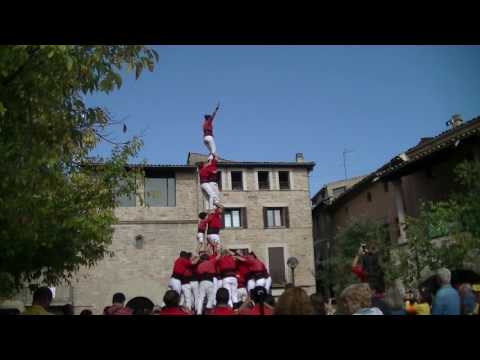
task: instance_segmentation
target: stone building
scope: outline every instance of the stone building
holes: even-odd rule
[[[54,304],[73,303],[76,313],[89,308],[96,314],[102,313],[104,307],[110,304],[114,292],[124,292],[128,300],[136,296],[146,296],[159,306],[166,289],[174,261],[181,250],[194,251],[196,244],[196,229],[198,214],[206,205],[202,195],[198,178],[197,164],[207,158],[201,154],[189,153],[186,165],[142,165],[146,178],[138,179],[136,194],[118,199],[120,205],[114,210],[120,222],[116,225],[110,249],[114,252],[114,257],[107,257],[92,268],[81,270],[71,286],[57,288]],[[222,159],[219,163],[221,196],[221,201],[225,207],[225,227],[221,233],[222,244],[231,249],[248,249],[253,251],[265,262],[272,276],[274,296],[281,293],[285,284],[291,281],[291,274],[286,265],[287,258],[294,256],[300,261],[295,271],[295,283],[311,293],[315,291],[312,228],[311,209],[309,195],[309,174],[315,164],[311,162],[304,162],[302,154],[297,154],[296,161],[288,162],[236,162]],[[30,300],[28,294],[23,294],[23,302],[28,305]],[[145,204],[141,205],[140,194]]]
[[[395,157],[375,171],[359,179],[352,179],[352,183],[336,197],[328,199],[326,188],[321,189],[312,200],[312,212],[317,274],[321,269],[321,264],[330,256],[336,233],[353,221],[363,219],[371,220],[385,225],[388,229],[390,240],[393,244],[401,244],[407,241],[406,234],[403,226],[406,216],[418,216],[422,202],[444,200],[455,190],[460,190],[454,180],[455,176],[453,170],[458,163],[464,160],[480,160],[480,117],[464,123],[458,119],[447,123],[451,128],[434,137],[422,138],[418,144]]]

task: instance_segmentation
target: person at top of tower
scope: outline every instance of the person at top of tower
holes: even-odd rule
[[[213,121],[219,108],[220,104],[218,104],[215,109],[215,110],[212,115],[208,114],[204,115],[203,130],[204,139],[204,143],[207,147],[209,151],[209,159],[216,155],[216,147],[213,135]]]
[[[199,169],[199,175],[202,192],[207,195],[208,205],[208,210],[214,209],[214,205],[219,204],[219,191],[218,184],[217,161],[217,157],[213,156],[206,164],[200,162]]]

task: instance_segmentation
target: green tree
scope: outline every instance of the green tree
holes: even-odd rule
[[[122,85],[122,73],[134,71],[137,79],[144,68],[153,71],[158,55],[154,50],[144,46],[37,46],[0,46],[0,283],[0,295],[7,296],[24,285],[39,280],[51,286],[69,280],[81,266],[91,266],[107,255],[112,236],[112,226],[116,221],[113,211],[116,197],[134,190],[134,177],[124,169],[127,160],[136,154],[141,146],[141,140],[135,137],[124,143],[112,142],[106,132],[117,124],[105,108],[86,106],[85,95],[100,92],[109,93]],[[91,158],[91,152],[100,141],[108,141],[112,143],[111,157],[103,158]],[[102,163],[101,169],[91,166],[92,163]]]
[[[357,253],[362,243],[373,245],[377,248],[381,265],[385,272],[385,279],[388,284],[397,275],[392,272],[396,269],[389,264],[393,261],[391,255],[391,248],[388,233],[388,228],[382,224],[369,220],[361,220],[353,221],[342,229],[335,238],[332,254],[325,262],[323,266],[323,271],[320,272],[320,280],[325,284],[334,284],[334,290],[337,294],[348,285],[359,281],[351,271],[352,262]]]
[[[479,271],[480,260],[480,201],[480,184],[478,180],[480,175],[480,163],[476,161],[464,161],[455,168],[455,179],[461,186],[461,191],[451,195],[448,200],[435,202],[423,203],[419,216],[415,218],[407,218],[406,228],[408,240],[406,246],[398,250],[400,262],[398,271],[405,283],[415,286],[430,273],[441,267],[446,267],[453,270],[465,268]]]

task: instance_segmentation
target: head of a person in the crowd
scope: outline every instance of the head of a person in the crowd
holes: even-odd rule
[[[294,287],[295,286],[291,283],[287,283],[286,285],[285,283],[285,290],[289,289]]]
[[[74,307],[70,304],[66,304],[62,307],[62,311],[63,315],[74,315]]]
[[[204,219],[207,217],[207,213],[205,212],[200,212],[198,216],[199,218],[203,220]]]
[[[36,290],[35,291],[33,295],[32,305],[38,305],[42,307],[46,310],[47,310],[51,303],[53,297],[52,292],[48,287],[41,287]]]
[[[374,293],[375,294],[381,294],[385,293],[385,283],[382,274],[376,274],[376,276],[373,276],[369,277],[368,282],[370,288]]]
[[[275,297],[270,294],[267,294],[265,301],[265,304],[267,304],[273,308],[276,306],[276,302]]]
[[[302,288],[298,287],[295,287],[285,290],[278,300],[275,310],[275,315],[310,315],[314,314],[314,310],[309,297],[306,292]]]
[[[228,305],[229,299],[229,291],[225,288],[219,288],[217,291],[216,296],[216,300],[217,306],[224,306]]]
[[[83,310],[82,310],[80,314],[81,315],[85,316],[89,315],[93,315],[92,311],[87,309]]]
[[[426,288],[421,288],[418,293],[418,302],[421,303],[427,303],[430,305],[432,305],[433,298],[432,297],[432,292],[429,288],[425,287]]]
[[[188,258],[188,252],[182,250],[179,255],[181,258]]]
[[[123,306],[126,300],[126,298],[124,294],[119,292],[120,293],[116,293],[113,295],[112,302],[114,304],[119,304]]]
[[[442,269],[437,270],[437,279],[439,283],[440,286],[450,285],[451,283],[451,273],[449,269],[445,268],[440,268]]]
[[[165,294],[163,298],[163,299],[165,306],[165,307],[170,308],[178,307],[180,303],[180,295],[174,290],[167,290]]]
[[[390,308],[396,310],[400,310],[404,308],[404,306],[405,292],[403,288],[399,286],[392,286],[387,289],[385,296],[385,301]]]
[[[373,293],[368,284],[366,283],[362,283],[360,284],[355,284],[351,285],[344,289],[340,295],[338,304],[339,306],[340,313],[350,315],[354,314],[362,309],[369,308],[372,306],[372,297]]]
[[[378,251],[377,245],[374,242],[370,241],[366,243],[366,249],[368,254],[376,254]]]
[[[459,288],[459,292],[461,299],[462,309],[462,313],[465,314],[473,314],[475,310],[476,304],[476,297],[472,289],[472,288],[471,284],[467,283],[463,283]]]
[[[317,293],[310,295],[310,300],[315,314],[318,315],[326,315],[327,312],[325,306],[325,302],[324,298],[321,294]]]
[[[199,255],[201,256],[199,257],[201,261],[204,261],[209,259],[209,257],[208,253],[204,252],[201,252]]]
[[[250,295],[251,299],[256,303],[260,304],[264,304],[267,297],[267,292],[265,288],[261,286],[257,286],[251,290]]]

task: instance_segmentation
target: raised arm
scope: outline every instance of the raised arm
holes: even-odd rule
[[[220,103],[218,103],[212,115],[212,122],[214,118],[215,118],[216,114],[217,113],[219,109]]]

